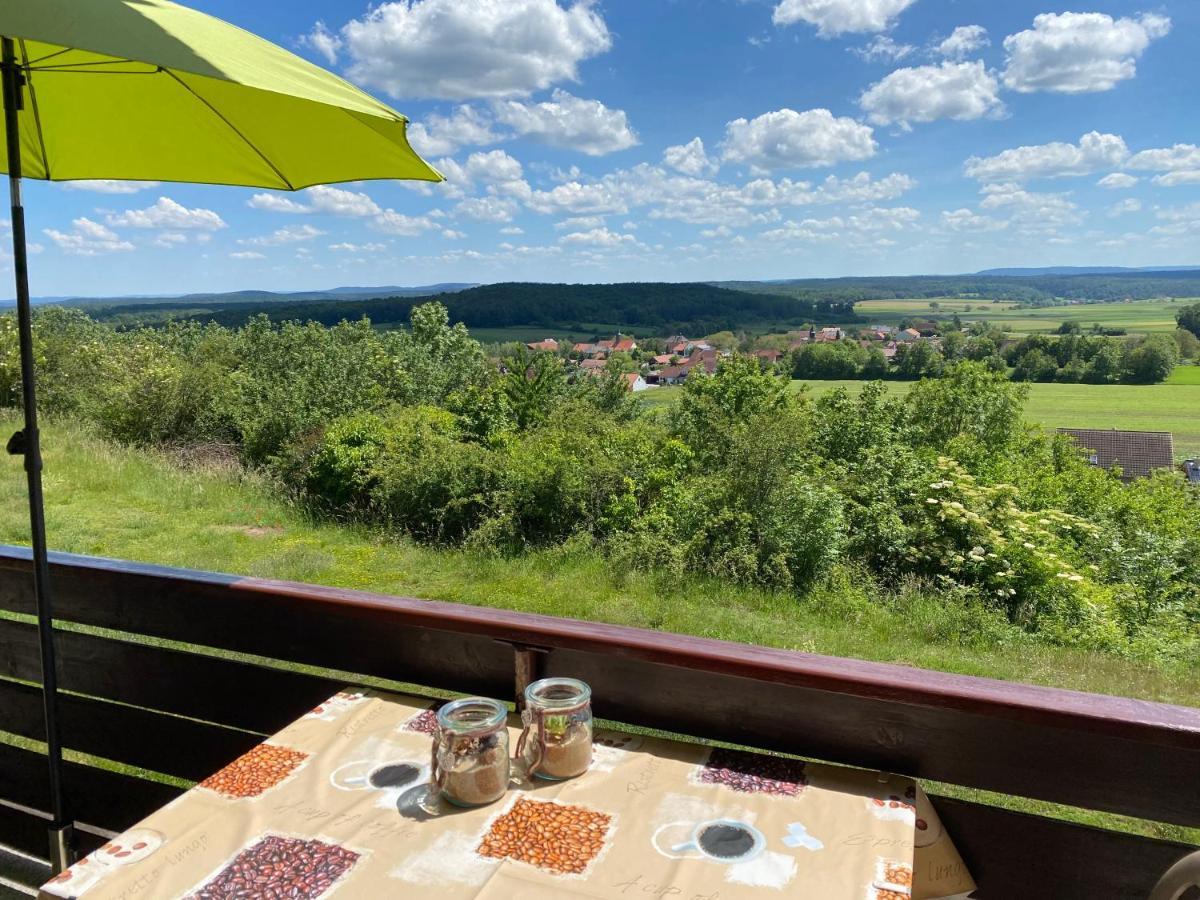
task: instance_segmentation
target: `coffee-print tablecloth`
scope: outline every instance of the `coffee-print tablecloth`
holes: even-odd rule
[[[432,815],[419,804],[428,780],[435,712],[427,700],[348,688],[43,886],[42,896],[121,900],[136,898],[316,897],[554,898],[566,897],[725,900],[789,896],[835,900],[919,900],[966,895],[975,886],[920,786],[908,778],[598,730],[592,770],[576,780],[517,786],[491,806],[464,811],[444,804]]]

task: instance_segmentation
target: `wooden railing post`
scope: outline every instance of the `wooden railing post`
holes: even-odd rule
[[[542,658],[548,651],[543,648],[538,648],[521,645],[512,645],[514,653],[515,693],[515,700],[518,712],[523,712],[525,705],[525,690],[528,685],[539,679],[542,666]]]

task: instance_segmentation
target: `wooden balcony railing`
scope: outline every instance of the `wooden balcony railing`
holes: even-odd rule
[[[1200,710],[508,611],[55,553],[50,563],[56,620],[73,625],[58,630],[63,745],[70,750],[191,782],[204,777],[304,712],[348,680],[345,676],[304,674],[269,662],[295,663],[456,692],[513,699],[533,676],[571,674],[592,684],[597,715],[615,721],[1073,806],[1188,826],[1200,826]],[[1145,897],[1162,872],[1195,847],[935,796],[935,804],[987,898]],[[84,850],[169,801],[180,787],[74,761],[64,773],[67,795]],[[0,844],[44,857],[47,790],[45,756],[11,743],[0,743]],[[25,620],[0,617],[0,730],[35,740],[42,736],[36,629]],[[0,546],[0,612],[33,614],[29,552]],[[213,650],[258,656],[254,662],[215,655]]]

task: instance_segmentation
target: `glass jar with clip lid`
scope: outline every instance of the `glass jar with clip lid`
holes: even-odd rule
[[[507,707],[495,700],[477,697],[454,700],[437,711],[437,731],[434,738],[431,767],[431,782],[441,796],[456,806],[469,807],[485,805],[501,798],[508,789],[510,769]]]
[[[590,767],[592,757],[593,720],[591,708],[591,689],[586,683],[573,678],[545,678],[532,683],[524,690],[525,708],[522,714],[524,728],[517,745],[517,757],[524,765],[526,777],[550,780],[563,780],[581,775]]]

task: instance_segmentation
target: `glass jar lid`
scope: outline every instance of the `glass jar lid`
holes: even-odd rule
[[[509,711],[505,705],[493,699],[478,697],[468,697],[455,700],[441,707],[437,713],[437,720],[440,727],[453,733],[467,735],[479,733],[488,733],[495,730],[506,722]]]
[[[527,686],[524,693],[526,703],[545,709],[568,709],[580,706],[590,701],[591,689],[587,684],[577,679],[562,677],[541,679]]]

